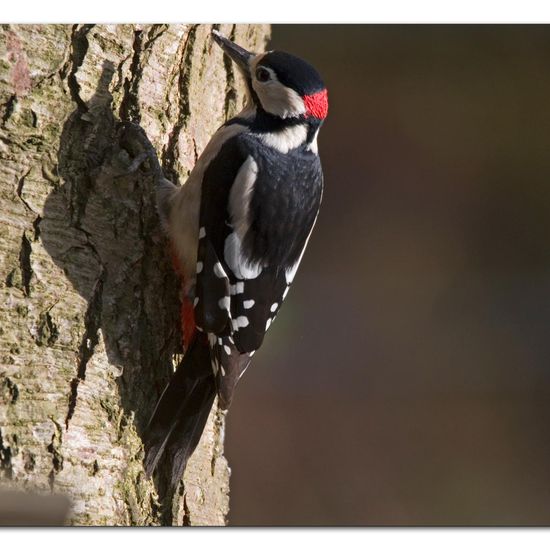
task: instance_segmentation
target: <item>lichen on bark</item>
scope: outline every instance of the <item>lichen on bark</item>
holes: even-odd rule
[[[153,183],[145,171],[133,176],[116,177],[126,159],[116,140],[116,123],[121,120],[139,121],[156,147],[168,177],[182,184],[215,129],[242,106],[243,90],[231,67],[210,39],[211,25],[1,25],[0,35],[0,486],[68,494],[72,502],[71,523],[81,525],[109,525],[224,524],[228,508],[229,469],[223,454],[224,417],[214,408],[204,435],[176,494],[167,493],[161,472],[154,482],[145,478],[142,465],[143,453],[140,434],[179,357],[178,282],[171,267],[167,245],[155,212]],[[221,25],[221,30],[249,49],[263,50],[269,29],[262,25]]]

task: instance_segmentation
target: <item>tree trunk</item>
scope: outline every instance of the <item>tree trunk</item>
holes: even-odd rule
[[[223,454],[224,418],[216,407],[176,494],[168,493],[162,470],[154,480],[146,480],[142,466],[143,452],[140,435],[181,353],[178,282],[172,269],[168,244],[160,229],[154,202],[153,182],[144,169],[134,176],[120,176],[129,159],[116,143],[116,122],[129,119],[140,123],[156,147],[168,178],[182,183],[215,129],[243,106],[242,84],[218,47],[212,44],[209,25],[2,25],[0,29],[0,457],[2,487],[68,494],[72,502],[71,523],[81,525],[224,524],[228,508],[229,469]],[[269,30],[267,26],[221,25],[220,30],[245,47],[262,51]]]

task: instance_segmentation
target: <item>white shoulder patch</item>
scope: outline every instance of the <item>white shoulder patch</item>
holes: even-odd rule
[[[254,262],[250,262],[244,255],[242,249],[242,241],[250,227],[250,202],[258,172],[258,166],[253,157],[249,156],[240,168],[230,191],[228,206],[233,231],[226,239],[224,245],[224,257],[225,261],[236,277],[240,279],[254,279],[262,272],[262,266]]]
[[[259,276],[263,268],[259,263],[251,262],[244,256],[242,249],[242,242],[237,232],[233,231],[226,239],[224,245],[224,259],[236,278],[245,280],[250,279],[254,279]]]
[[[248,230],[250,225],[250,217],[249,213],[250,207],[250,202],[258,172],[258,165],[252,156],[249,156],[242,165],[238,172],[230,191],[228,208],[230,216],[231,224],[242,240]]]

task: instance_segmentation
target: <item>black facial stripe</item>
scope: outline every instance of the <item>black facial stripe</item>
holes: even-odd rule
[[[228,121],[225,125],[240,124],[249,127],[252,131],[256,133],[273,132],[282,130],[289,127],[298,125],[299,124],[308,123],[313,120],[301,115],[297,117],[290,117],[283,119],[265,111],[258,102],[256,105],[257,110],[256,115],[252,120],[243,118],[236,117]]]

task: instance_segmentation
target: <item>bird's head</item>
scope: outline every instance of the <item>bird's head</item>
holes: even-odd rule
[[[302,59],[290,54],[279,51],[271,51],[266,53],[256,54],[250,52],[229,40],[218,31],[214,30],[212,34],[215,41],[239,68],[246,80],[250,96],[256,107],[273,116],[282,119],[291,119],[310,120],[318,124],[326,118],[328,111],[328,97],[326,88],[319,74],[314,67]]]

